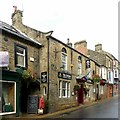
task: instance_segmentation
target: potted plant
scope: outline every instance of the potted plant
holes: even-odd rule
[[[80,85],[78,84],[77,83],[74,87],[74,91],[75,93],[80,89]]]
[[[93,77],[93,81],[95,82],[99,82],[100,80],[100,76],[96,74],[94,74]]]

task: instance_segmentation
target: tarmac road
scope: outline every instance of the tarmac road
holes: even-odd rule
[[[63,117],[63,120],[71,120],[68,118],[73,118],[73,120],[76,118],[78,118],[80,120],[96,120],[98,117],[98,120],[118,120],[118,116],[120,119],[120,112],[118,112],[120,109],[120,97],[118,98],[119,97],[114,97],[107,100],[102,100],[95,103],[91,103],[93,104],[79,106],[74,108],[75,107],[68,109],[49,114],[42,115],[30,114],[25,115],[18,117],[11,117],[3,120],[6,120],[35,120],[52,120],[57,118],[57,120],[62,120]]]
[[[120,115],[118,111],[118,108],[120,111],[120,96],[118,100],[118,97],[114,97],[116,98],[110,99],[106,101],[101,102],[92,106],[91,106],[84,108],[71,112],[66,113],[59,116],[61,118],[93,118],[91,119],[95,118],[93,119],[98,118],[108,118],[108,120],[115,118],[118,119],[118,116],[120,119]]]

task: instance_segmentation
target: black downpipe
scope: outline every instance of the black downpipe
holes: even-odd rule
[[[49,46],[50,42],[49,44],[49,38],[47,38],[48,42],[48,91],[47,98],[49,101],[49,50],[50,50]]]

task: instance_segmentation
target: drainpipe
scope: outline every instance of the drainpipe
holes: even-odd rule
[[[49,38],[47,38],[48,42],[48,91],[47,98],[49,101],[49,52],[50,48],[49,47],[50,43],[49,42]]]

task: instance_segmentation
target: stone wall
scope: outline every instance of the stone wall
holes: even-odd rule
[[[15,43],[16,43],[25,47],[27,47],[28,63],[28,69],[30,69],[32,73],[37,73],[37,74],[39,78],[40,67],[39,60],[40,62],[39,58],[40,60],[39,48],[36,47],[29,44],[29,43],[27,44],[23,42],[20,42],[19,39],[21,38],[17,38],[17,37],[2,33],[2,51],[8,51],[9,53],[9,70],[14,70],[14,71],[16,70],[15,63],[15,55],[14,51],[15,53],[15,47],[14,49],[15,45],[14,47]],[[32,62],[30,61],[30,57],[33,57],[34,58],[34,62]],[[5,41],[4,38],[7,37],[8,39],[8,41]]]

